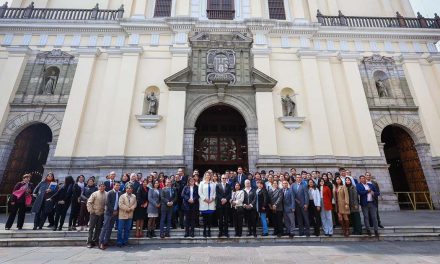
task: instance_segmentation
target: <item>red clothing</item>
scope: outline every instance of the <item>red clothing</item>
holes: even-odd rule
[[[325,185],[323,186],[322,187],[322,197],[324,210],[328,211],[332,210],[332,193],[329,187]]]

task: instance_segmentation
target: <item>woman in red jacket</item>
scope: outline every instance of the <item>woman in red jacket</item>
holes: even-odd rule
[[[333,234],[332,210],[333,206],[332,205],[332,192],[328,186],[325,183],[324,179],[321,178],[319,181],[321,200],[321,213],[320,211],[322,224],[325,236],[332,236]]]

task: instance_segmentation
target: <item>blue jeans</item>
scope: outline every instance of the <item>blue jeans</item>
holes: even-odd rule
[[[261,221],[263,230],[263,234],[267,234],[268,232],[268,228],[266,214],[265,212],[263,213],[258,214],[260,215],[260,217]]]
[[[161,210],[160,227],[160,234],[169,234],[170,232],[171,223],[173,208],[167,208]]]
[[[127,245],[128,243],[129,235],[132,224],[132,219],[119,219],[118,224],[117,240],[117,244],[118,246],[123,245]]]

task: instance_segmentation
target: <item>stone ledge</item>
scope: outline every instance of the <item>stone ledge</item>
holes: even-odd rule
[[[293,131],[301,127],[302,123],[305,121],[305,117],[297,117],[286,116],[282,117],[279,117],[278,120],[283,123],[284,127],[292,131]]]
[[[150,129],[156,126],[162,118],[162,116],[158,115],[136,115],[136,119],[137,119],[141,126],[147,129]]]

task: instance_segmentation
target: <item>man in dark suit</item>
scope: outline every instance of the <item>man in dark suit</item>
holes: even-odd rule
[[[295,196],[287,181],[285,179],[282,184],[283,186],[282,192],[283,194],[283,213],[284,223],[286,227],[288,236],[291,238],[295,237],[294,236],[295,222]]]
[[[108,192],[113,189],[115,182],[116,173],[113,170],[109,175],[107,180],[104,183],[105,187],[105,191]]]
[[[170,179],[166,179],[166,187],[161,190],[160,195],[161,206],[160,231],[160,236],[161,238],[170,237],[170,232],[172,215],[174,206],[177,200],[177,195],[176,191],[172,186],[171,181]]]
[[[224,236],[229,237],[228,230],[228,222],[229,210],[230,206],[229,202],[231,198],[231,186],[227,184],[227,177],[224,173],[221,177],[221,183],[218,183],[216,187],[216,209],[219,222],[219,233],[218,237]]]
[[[380,187],[377,181],[374,180],[370,172],[366,172],[365,175],[368,184],[373,184],[376,189],[376,191],[380,193]],[[378,227],[380,228],[384,228],[384,227],[381,223],[381,221],[379,213],[379,201],[377,196],[374,196],[374,200],[377,210],[377,217]],[[373,220],[371,219],[369,219],[370,225],[371,228],[372,226]]]
[[[233,185],[234,186],[235,186],[235,182],[238,182],[240,185],[241,189],[245,188],[244,187],[245,180],[247,179],[247,175],[243,172],[243,168],[242,167],[238,167],[237,172],[237,176],[235,177],[235,181]]]
[[[112,230],[115,223],[115,221],[118,217],[119,202],[119,198],[121,194],[119,191],[120,187],[120,182],[115,182],[112,190],[110,190],[107,194],[105,209],[104,214],[104,221],[103,226],[100,233],[99,242],[99,248],[103,250],[106,248],[111,235]]]
[[[292,184],[291,189],[294,195],[295,199],[295,204],[297,220],[298,221],[299,233],[300,236],[306,235],[308,237],[310,236],[310,232],[309,227],[310,229],[308,210],[309,196],[307,187],[302,183],[303,179],[300,175],[296,175],[296,182]]]
[[[373,184],[367,182],[366,178],[363,174],[359,177],[360,183],[356,187],[357,191],[359,195],[359,204],[361,205],[362,211],[364,218],[364,222],[366,230],[368,235],[371,236],[370,226],[369,219],[372,219],[373,223],[374,232],[376,237],[379,237],[378,229],[377,216],[377,209],[376,205],[374,201],[375,197],[381,196],[380,194]]]

